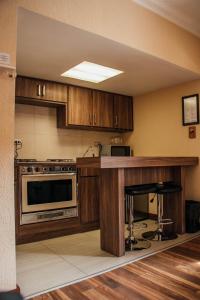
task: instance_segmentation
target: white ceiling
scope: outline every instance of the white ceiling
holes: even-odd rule
[[[76,28],[33,13],[20,8],[18,19],[17,59],[17,73],[23,75],[52,80],[114,92],[135,96],[141,94],[199,78],[199,75],[144,53],[102,37]],[[124,71],[124,73],[98,84],[90,83],[78,80],[65,78],[61,77],[60,74],[83,61],[88,61]]]
[[[148,9],[149,9],[163,17],[192,33],[197,36],[200,37],[200,0],[133,0],[134,2],[139,4],[143,6]]]

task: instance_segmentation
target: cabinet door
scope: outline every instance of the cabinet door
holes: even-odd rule
[[[28,98],[47,101],[58,102],[67,102],[68,92],[67,94],[68,89],[67,85],[54,82],[47,81],[45,80],[35,79],[24,77],[19,76],[16,80],[16,97]]]
[[[65,84],[56,83],[56,82],[43,81],[42,84],[42,95],[41,99],[43,99],[49,101],[62,102],[66,103],[68,98],[68,86]]]
[[[41,93],[42,85],[40,80],[34,79],[18,76],[16,79],[16,96],[18,97],[31,98],[36,99],[40,99],[41,97]]]
[[[114,127],[117,128],[121,129],[132,130],[133,128],[133,110],[132,97],[120,95],[115,95],[114,98]]]
[[[99,177],[80,177],[79,184],[79,193],[80,209],[80,213],[81,223],[84,224],[96,222],[99,222]]]
[[[98,91],[93,91],[93,126],[102,127],[113,128],[113,95],[109,93]]]
[[[84,88],[72,86],[70,86],[69,89],[69,95],[67,113],[67,124],[70,125],[88,126],[92,126],[92,90]]]

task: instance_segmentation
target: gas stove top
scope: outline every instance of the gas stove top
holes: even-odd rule
[[[15,159],[16,162],[37,162],[37,160],[35,159]]]
[[[48,159],[44,161],[38,161],[35,159],[18,159],[14,162],[20,167],[20,170],[21,174],[39,174],[60,173],[67,173],[76,172],[76,165],[74,160],[72,159]]]
[[[72,163],[76,162],[72,159],[48,159],[45,161],[52,162],[66,162]]]
[[[49,163],[47,162],[52,163],[74,163],[76,162],[72,159],[47,159],[43,161],[39,161],[36,159],[16,159],[16,162],[19,163]]]

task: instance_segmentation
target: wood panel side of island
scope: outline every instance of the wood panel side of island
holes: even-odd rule
[[[101,169],[100,182],[100,217],[101,239],[101,248],[104,250],[117,256],[121,256],[125,254],[124,235],[124,169]]]

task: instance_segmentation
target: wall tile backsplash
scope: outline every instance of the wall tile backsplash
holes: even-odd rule
[[[15,138],[22,140],[23,145],[22,149],[18,151],[19,155],[19,158],[34,158],[40,160],[45,160],[48,158],[71,158],[82,157],[90,145],[93,146],[88,152],[86,156],[98,155],[97,149],[94,145],[94,142],[98,141],[104,144],[110,143],[112,137],[116,135],[115,133],[97,132],[82,130],[61,129],[57,128],[56,113],[56,108],[40,107],[28,105],[17,104],[15,110]]]

